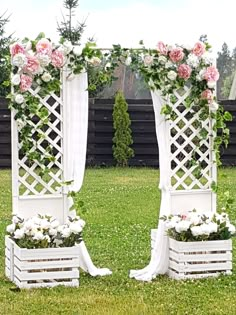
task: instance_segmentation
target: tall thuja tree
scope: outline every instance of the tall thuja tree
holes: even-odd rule
[[[217,63],[217,67],[220,74],[220,77],[217,83],[217,98],[220,99],[221,99],[225,98],[224,83],[225,80],[232,75],[232,60],[230,51],[227,44],[225,42],[222,46],[222,48],[221,52],[218,52]]]
[[[113,139],[113,155],[117,163],[117,166],[121,166],[123,167],[128,165],[128,160],[134,156],[134,150],[130,147],[133,143],[132,136],[132,132],[130,127],[131,123],[128,111],[128,105],[124,97],[123,93],[120,91],[116,93],[115,102],[113,109],[113,126],[115,131]]]
[[[11,36],[6,36],[5,28],[7,23],[9,22],[9,16],[6,17],[6,12],[1,15],[0,16],[0,96],[6,96],[9,92],[9,87],[4,86],[3,82],[9,80],[10,72],[10,68],[8,60],[10,57],[9,49],[9,45],[11,40]]]

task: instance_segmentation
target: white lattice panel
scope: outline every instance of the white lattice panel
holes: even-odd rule
[[[170,158],[171,168],[171,190],[210,189],[212,181],[212,169],[213,165],[212,148],[212,128],[210,119],[206,118],[203,122],[201,119],[202,126],[199,126],[199,109],[191,103],[191,107],[186,107],[186,100],[190,93],[190,89],[186,87],[181,92],[175,91],[174,93],[176,100],[175,104],[171,106],[173,110],[172,115],[174,115],[174,120],[170,120],[170,146],[171,154]],[[203,140],[200,136],[200,131],[204,129],[208,136]]]
[[[62,142],[62,100],[55,93],[42,97],[39,95],[40,91],[39,85],[36,89],[30,89],[30,93],[34,96],[39,98],[40,102],[40,108],[45,107],[48,111],[48,124],[43,126],[43,130],[40,129],[40,122],[35,115],[30,123],[35,132],[44,134],[42,138],[35,140],[35,147],[43,154],[47,154],[45,146],[51,146],[52,154],[56,161],[50,161],[47,167],[50,169],[49,173],[43,177],[39,176],[40,169],[40,165],[37,161],[32,164],[32,162],[28,160],[27,156],[20,156],[18,153],[18,190],[19,196],[37,195],[58,194],[58,189],[62,181],[62,157],[63,153]],[[19,141],[18,148],[19,153],[22,144]],[[18,132],[20,132],[20,128],[18,125]]]

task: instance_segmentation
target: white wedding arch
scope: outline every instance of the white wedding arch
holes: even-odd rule
[[[12,125],[12,186],[13,214],[28,218],[39,213],[43,215],[48,214],[58,218],[63,225],[70,212],[70,208],[73,202],[69,194],[72,191],[78,192],[81,188],[84,175],[86,156],[88,120],[88,79],[83,67],[88,61],[97,64],[99,57],[90,55],[92,51],[88,45],[77,57],[74,50],[67,65],[62,68],[61,75],[62,90],[59,94],[52,91],[45,92],[45,86],[51,88],[52,75],[45,70],[51,58],[54,68],[62,66],[64,58],[60,49],[53,51],[51,43],[46,39],[41,39],[36,45],[37,54],[32,57],[22,45],[16,44],[12,50],[12,61],[18,72],[12,79],[12,84],[17,87],[18,94],[13,94]],[[216,195],[211,186],[216,183],[216,164],[217,160],[215,143],[216,131],[214,127],[217,107],[214,101],[214,92],[215,82],[218,78],[218,71],[213,67],[208,55],[203,57],[209,45],[199,42],[191,49],[179,47],[169,47],[159,42],[158,51],[142,49],[141,52],[122,50],[118,47],[111,56],[117,58],[134,60],[134,65],[145,77],[151,88],[154,110],[159,153],[161,202],[160,209],[160,216],[186,213],[194,208],[201,212],[216,212]],[[169,246],[164,223],[161,219],[157,229],[152,230],[152,243],[151,260],[148,266],[141,270],[131,270],[130,277],[144,281],[150,281],[159,274],[171,273],[169,266]],[[108,268],[97,269],[92,262],[83,240],[75,249],[76,261],[72,263],[71,274],[78,278],[75,268],[80,267],[93,276],[112,274]],[[20,250],[7,237],[6,242],[6,274],[12,281],[19,283],[20,276],[15,264],[19,259],[14,254]],[[30,100],[37,99],[40,116],[34,117],[34,108],[23,123],[19,117],[31,105]],[[21,129],[28,125],[32,136],[42,135],[33,146],[21,151],[27,144],[28,139],[22,137],[27,130]],[[40,155],[49,160],[46,174],[40,176],[38,169],[42,168]],[[20,285],[24,287],[32,287],[31,283],[26,283],[30,277],[23,262],[23,280]],[[63,48],[69,53],[74,49],[67,43]],[[35,286],[40,286],[42,275],[38,275]],[[36,80],[32,85],[32,76],[41,76],[42,80]],[[41,61],[44,66],[44,73],[39,73]],[[78,285],[78,279],[72,281],[67,285]],[[51,146],[50,153],[45,146],[44,140]],[[28,104],[24,99],[24,91],[27,91]],[[43,286],[57,285],[56,281],[52,282]],[[55,267],[54,263],[49,263],[49,269]],[[37,148],[37,158],[33,157]],[[62,255],[63,249],[56,255]],[[46,120],[44,113],[44,108],[46,112]],[[40,118],[44,119],[43,125]],[[54,273],[50,276],[55,277]]]

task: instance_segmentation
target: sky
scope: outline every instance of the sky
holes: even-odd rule
[[[83,43],[89,38],[94,36],[98,47],[104,48],[108,48],[115,44],[120,44],[124,47],[137,47],[140,40],[144,41],[146,47],[155,48],[158,41],[163,41],[169,44],[194,44],[202,34],[207,34],[209,43],[213,46],[213,52],[218,52],[225,41],[231,50],[236,47],[235,22],[235,0],[80,0],[78,8],[74,17],[75,21],[82,21],[86,19],[86,23],[87,27],[83,36]],[[5,10],[10,16],[10,21],[6,29],[8,33],[14,32],[14,36],[18,38],[28,37],[34,39],[41,32],[43,32],[56,43],[60,39],[57,30],[57,21],[61,21],[63,11],[63,0],[0,0],[0,16]]]

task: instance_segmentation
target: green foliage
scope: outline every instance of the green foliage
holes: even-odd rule
[[[6,12],[0,16],[0,96],[6,96],[10,91],[10,86],[3,85],[3,81],[4,82],[9,79],[10,73],[10,68],[8,60],[10,59],[9,46],[11,40],[11,36],[6,36],[5,31],[5,27],[6,25],[9,21],[9,16],[6,17]]]
[[[116,161],[118,166],[127,166],[129,158],[134,157],[134,150],[129,146],[133,144],[132,136],[132,132],[130,127],[131,123],[128,111],[128,106],[122,93],[123,92],[117,92],[115,99],[115,104],[113,110],[113,125],[115,132],[113,139],[113,155]]]

